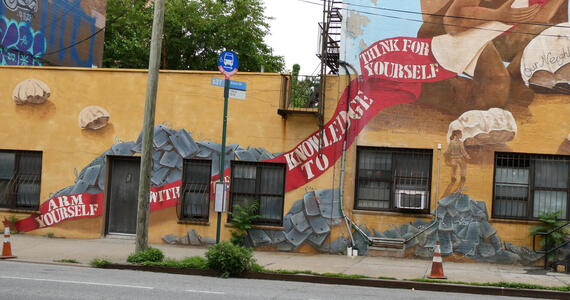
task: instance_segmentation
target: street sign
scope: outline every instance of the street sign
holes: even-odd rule
[[[222,131],[222,149],[225,149],[226,145],[226,135],[227,119],[228,101],[229,95],[232,90],[230,88],[230,77],[238,72],[238,59],[236,54],[231,51],[225,51],[220,54],[218,61],[218,69],[225,76],[224,85],[224,109]],[[226,201],[218,201],[219,195],[221,193],[226,194],[222,191],[218,192],[218,186],[216,186],[217,198],[215,210],[218,214],[217,218],[216,235],[216,245],[220,241],[221,213],[226,210],[219,204]],[[222,150],[220,160],[220,182],[222,182],[225,169],[225,151]],[[245,91],[233,90],[239,92],[243,93],[243,95],[237,95],[245,100]],[[217,80],[212,79],[212,84],[216,85]],[[223,189],[224,183],[220,189]],[[245,83],[243,87],[245,89]]]
[[[247,84],[245,82],[237,81],[230,80],[230,87],[228,88],[238,90],[245,91],[246,89]],[[211,80],[211,85],[215,86],[224,87],[224,79],[218,78],[213,77]]]
[[[229,97],[235,99],[241,100],[245,100],[246,96],[246,92],[244,91],[232,89],[229,89]]]
[[[238,71],[238,58],[236,54],[234,52],[230,51],[225,51],[220,54],[218,61],[218,69],[224,74],[226,79],[228,79]]]
[[[224,182],[216,182],[215,185],[215,196],[214,211],[217,212],[225,212],[226,210],[227,188],[227,184]]]

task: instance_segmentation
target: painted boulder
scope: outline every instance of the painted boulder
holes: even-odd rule
[[[110,118],[109,113],[103,108],[99,106],[87,106],[79,113],[78,120],[80,128],[85,129],[97,130],[102,128],[106,126]]]
[[[447,141],[450,142],[451,133],[456,130],[462,131],[462,140],[466,146],[500,144],[513,140],[517,132],[517,126],[513,115],[508,111],[497,108],[492,108],[486,111],[478,110],[473,110],[465,112],[457,119],[450,123],[447,135]]]
[[[36,104],[40,104],[45,102],[50,96],[51,92],[49,88],[45,83],[40,80],[34,79],[26,79],[18,84],[15,88],[13,92],[13,99],[16,104],[21,105],[28,103]]]

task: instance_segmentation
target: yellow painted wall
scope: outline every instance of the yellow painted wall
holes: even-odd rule
[[[147,76],[145,70],[132,70],[26,67],[0,66],[0,104],[3,108],[0,112],[3,128],[0,134],[0,149],[11,150],[37,150],[43,152],[41,202],[46,201],[54,193],[64,187],[74,184],[74,169],[80,170],[116,143],[136,140],[142,128]],[[244,146],[262,147],[273,153],[286,151],[317,129],[317,119],[310,115],[292,115],[285,121],[277,112],[281,94],[281,74],[241,73],[231,79],[247,83],[246,100],[230,99],[228,111],[227,144],[235,143]],[[224,78],[219,72],[194,72],[164,71],[160,72],[155,124],[163,123],[174,129],[186,128],[196,140],[207,139],[221,144],[223,106],[223,87],[211,86],[211,77]],[[163,235],[172,233],[182,236],[192,227],[202,236],[215,237],[216,217],[211,203],[209,226],[177,223],[175,207],[151,213],[150,219],[149,242],[159,243]],[[30,234],[62,236],[76,238],[97,238],[103,233],[103,217],[96,217],[65,221],[52,227],[31,231]],[[50,87],[51,95],[46,103],[39,105],[16,105],[12,99],[12,92],[18,83],[29,78],[40,79]],[[78,113],[87,105],[97,105],[106,109],[111,116],[109,125],[98,131],[83,130],[78,127]],[[284,211],[288,211],[295,200],[302,199],[303,188],[287,193]],[[0,218],[15,216],[21,219],[29,214],[0,209]],[[229,239],[228,227],[222,226],[222,239]],[[331,77],[329,90],[338,88],[335,79]],[[332,91],[329,101],[336,103],[336,92]],[[325,174],[317,182],[329,180]],[[226,223],[227,215],[223,214],[222,224]],[[327,109],[329,115],[334,106]]]
[[[118,141],[136,141],[142,127],[147,75],[143,70],[130,70],[14,67],[0,66],[0,76],[4,79],[0,84],[0,118],[4,128],[0,133],[0,149],[31,150],[43,151],[41,195],[42,202],[59,189],[74,184],[74,169],[80,170]],[[412,103],[387,108],[371,120],[347,152],[344,191],[344,209],[354,222],[381,231],[421,218],[429,222],[432,216],[391,212],[353,211],[356,152],[356,145],[390,147],[433,149],[431,209],[436,206],[437,169],[438,163],[437,144],[443,144],[442,153],[447,149],[446,135],[449,123],[459,117],[419,103]],[[308,115],[290,115],[286,120],[277,114],[281,92],[281,74],[241,73],[231,79],[247,82],[247,100],[229,99],[227,143],[266,148],[271,153],[288,151],[318,128],[316,117]],[[466,187],[471,198],[485,202],[490,214],[492,205],[494,151],[506,151],[531,153],[570,154],[562,145],[569,131],[570,96],[536,94],[535,100],[527,107],[515,103],[504,108],[513,113],[518,127],[516,138],[507,143],[508,150],[483,147],[469,151],[476,163],[468,162]],[[155,125],[164,122],[171,128],[188,130],[195,140],[207,139],[220,144],[223,108],[223,88],[210,85],[212,77],[223,77],[217,72],[193,72],[165,71],[160,74]],[[161,237],[167,234],[185,235],[189,229],[194,229],[202,236],[215,237],[216,214],[211,203],[209,225],[178,224],[174,207],[154,212],[150,215],[149,242],[161,243]],[[97,238],[103,233],[103,217],[65,221],[52,227],[33,231],[29,234],[64,236],[76,238]],[[52,89],[49,101],[40,105],[15,105],[11,98],[14,87],[28,77],[43,80]],[[339,188],[340,160],[323,175],[302,187],[286,193],[284,213],[309,190]],[[491,219],[490,223],[496,228],[501,239],[520,245],[530,245],[527,228],[537,222]],[[101,105],[111,114],[110,125],[98,131],[80,130],[76,115],[87,105]],[[329,119],[346,84],[346,77],[328,77],[325,122]],[[450,181],[450,167],[444,163],[442,155],[439,180],[439,193],[440,199]],[[347,236],[347,228],[342,223],[331,228],[330,242],[341,236]],[[21,218],[29,215],[0,209],[0,218],[15,216]],[[229,239],[229,229],[225,224],[227,217],[224,213],[222,221],[222,239]],[[315,251],[310,247],[302,246],[297,251]]]
[[[563,146],[570,130],[568,115],[570,115],[570,96],[537,93],[534,100],[528,107],[515,103],[508,104],[504,109],[511,112],[515,119],[518,130],[515,138],[504,146],[498,147],[488,146],[467,148],[472,159],[468,161],[467,168],[466,193],[474,200],[485,201],[490,217],[492,213],[494,158],[495,151],[541,154],[570,154],[569,150]],[[436,197],[438,156],[437,143],[442,144],[439,183],[439,199],[443,197],[446,187],[451,183],[451,167],[445,164],[443,153],[447,148],[446,136],[449,124],[458,117],[418,103],[414,103],[390,107],[378,114],[366,127],[358,137],[356,144],[366,146],[433,149],[431,204],[429,209],[433,210],[436,206]],[[418,217],[428,222],[433,216],[393,212],[380,212],[356,211],[350,217],[358,224],[366,224],[369,228],[381,231],[412,221]],[[532,239],[529,235],[529,227],[540,223],[536,221],[525,221],[491,218],[489,221],[503,241],[508,241],[516,245],[532,246]],[[354,145],[347,154],[347,178],[351,179],[345,185],[347,200],[344,208],[349,211],[354,207],[354,190],[356,149]]]

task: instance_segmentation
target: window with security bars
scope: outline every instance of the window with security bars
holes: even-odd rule
[[[284,200],[285,178],[285,164],[253,162],[231,161],[230,207],[231,212],[236,204],[242,206],[258,201],[259,207],[257,212],[259,216],[253,223],[259,225],[282,225]]]
[[[568,207],[569,193],[569,167],[570,157],[557,155],[540,155],[516,153],[495,153],[495,160],[493,215],[499,218],[530,219],[537,219],[542,212],[549,212],[560,211],[560,217],[569,219]]]
[[[183,178],[181,189],[181,208],[180,219],[183,220],[208,221],[209,216],[210,198],[211,164],[211,160],[185,159],[183,163]]]
[[[29,151],[0,151],[0,207],[11,209],[35,210],[39,209],[42,160],[42,153]]]
[[[390,210],[397,211],[406,210],[419,212],[423,213],[429,211],[429,197],[431,189],[431,180],[433,151],[429,149],[407,149],[393,148],[359,147],[357,154],[357,179],[355,191],[355,209],[372,210]]]

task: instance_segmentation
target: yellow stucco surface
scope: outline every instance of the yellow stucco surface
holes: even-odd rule
[[[570,154],[562,145],[568,136],[569,130],[570,97],[565,95],[536,94],[534,101],[527,107],[513,102],[504,108],[512,113],[518,129],[515,138],[503,145],[489,146],[466,147],[472,159],[467,161],[466,192],[473,200],[485,202],[491,219],[489,221],[503,241],[508,241],[517,245],[532,246],[532,239],[529,235],[529,228],[539,223],[535,221],[507,220],[491,217],[492,211],[494,160],[494,151],[540,154]],[[381,112],[370,122],[357,139],[357,145],[366,146],[433,149],[432,182],[430,209],[436,208],[436,192],[439,179],[439,200],[445,195],[445,190],[451,182],[451,167],[445,164],[443,154],[447,147],[446,136],[449,124],[459,116],[443,113],[434,108],[415,103],[391,107]],[[351,216],[357,224],[365,224],[371,229],[382,231],[411,221],[419,217],[429,222],[432,216],[387,212],[366,212],[358,211]],[[354,186],[352,180],[345,185],[349,201],[345,202],[345,209],[350,210],[354,204]],[[355,163],[348,163],[347,178],[355,178]],[[348,153],[347,162],[356,162],[356,152],[354,147]],[[438,155],[437,144],[442,144],[439,178],[437,174],[438,164]],[[457,187],[457,183],[453,185],[452,192]]]
[[[3,129],[0,133],[0,150],[38,150],[43,152],[41,202],[48,200],[51,194],[74,183],[74,169],[80,170],[116,143],[136,140],[142,128],[147,75],[143,70],[132,70],[11,67],[3,65],[0,69],[0,100]],[[347,152],[344,188],[344,208],[351,220],[358,224],[365,224],[371,229],[382,231],[420,218],[426,221],[432,220],[430,215],[390,212],[354,211],[356,146],[368,146],[433,149],[431,209],[436,207],[436,188],[440,199],[450,182],[450,167],[445,164],[442,156],[439,165],[437,144],[442,144],[442,154],[447,148],[446,136],[449,123],[458,117],[421,104],[413,103],[390,107],[382,111],[370,121]],[[469,149],[472,160],[467,161],[467,192],[472,199],[485,202],[490,214],[492,206],[494,151],[505,151],[531,153],[569,154],[561,146],[569,131],[570,96],[537,94],[535,100],[527,107],[515,103],[505,108],[512,112],[518,128],[515,138],[499,149],[487,146]],[[310,115],[291,115],[285,120],[277,112],[281,95],[281,74],[248,73],[235,76],[232,80],[247,82],[246,100],[229,99],[227,144],[262,147],[272,153],[288,151],[317,129],[317,119]],[[218,72],[182,72],[166,71],[160,73],[155,124],[163,123],[174,129],[186,128],[196,140],[209,140],[221,144],[223,104],[223,88],[210,85],[212,77],[223,78]],[[179,224],[174,206],[150,214],[149,242],[161,243],[161,237],[168,234],[185,235],[188,230],[195,229],[200,236],[215,237],[217,217],[211,202],[209,223],[205,224]],[[66,221],[52,227],[31,231],[30,234],[63,236],[77,238],[97,238],[103,234],[103,216]],[[11,100],[12,90],[20,81],[33,77],[43,81],[51,88],[51,96],[46,103],[39,105],[17,105]],[[340,160],[324,174],[306,185],[286,193],[284,213],[309,190],[339,188]],[[500,238],[518,245],[530,245],[527,228],[537,222],[527,221],[507,221],[492,218],[489,222],[497,229]],[[89,105],[97,105],[106,109],[111,116],[109,125],[98,131],[83,130],[78,127],[78,111]],[[329,76],[328,80],[325,122],[329,119],[346,84],[346,78]],[[347,236],[347,228],[342,224],[332,227],[329,242],[340,236]],[[15,216],[22,218],[29,214],[0,209],[0,218]],[[229,239],[229,228],[225,225],[228,215],[222,214],[222,239]],[[310,247],[303,246],[296,251],[312,251]]]
[[[33,150],[42,151],[41,203],[48,200],[51,194],[75,182],[74,170],[80,171],[90,162],[116,143],[136,140],[142,128],[147,78],[145,70],[82,69],[76,68],[43,68],[1,66],[0,77],[5,78],[0,84],[0,103],[4,109],[0,113],[3,129],[0,133],[0,150]],[[227,137],[227,144],[235,143],[244,146],[262,147],[271,152],[284,152],[317,129],[317,118],[309,115],[294,115],[286,122],[277,112],[281,95],[281,74],[252,73],[235,75],[232,80],[247,82],[246,100],[229,99]],[[217,72],[186,72],[166,71],[160,72],[155,124],[163,123],[174,129],[186,128],[196,140],[209,140],[221,144],[223,107],[223,87],[211,86],[211,77],[224,78]],[[175,208],[166,209],[152,213],[150,219],[149,242],[161,242],[161,235],[173,233],[183,236],[189,228],[195,228],[200,235],[214,237],[216,220],[212,203],[209,225],[178,224]],[[52,233],[56,236],[79,238],[97,238],[103,233],[103,217],[66,220],[55,226],[30,232],[41,235]],[[38,105],[16,105],[12,99],[12,91],[19,82],[30,78],[40,79],[50,87],[51,95],[46,103]],[[110,115],[110,123],[98,131],[79,129],[78,114],[85,106],[97,105],[106,109]],[[299,190],[290,192],[284,205],[286,211],[293,203],[287,199],[301,199],[303,192]],[[2,209],[0,213],[0,218],[15,216],[21,219],[29,214]],[[228,227],[222,226],[222,238],[229,238]],[[224,213],[222,225],[228,219]]]

